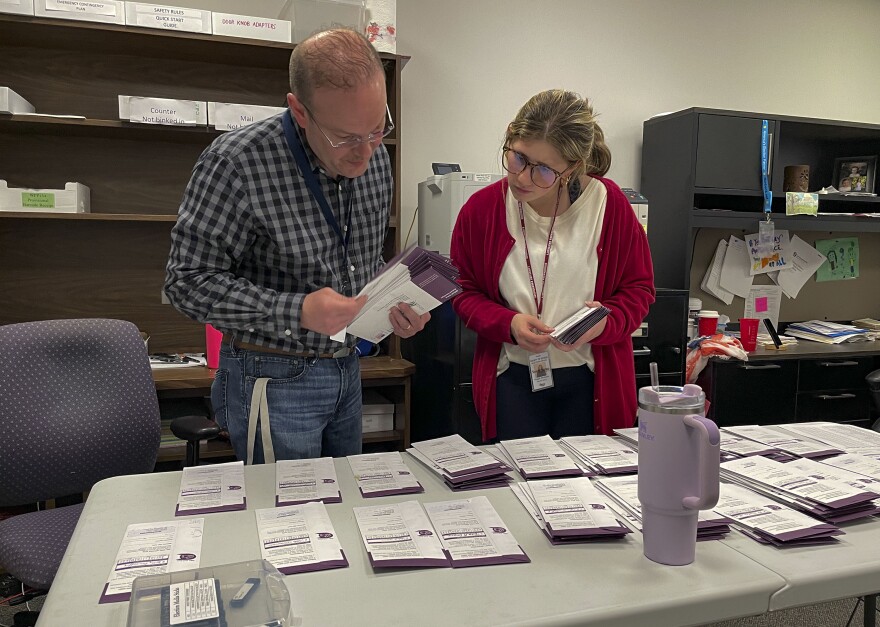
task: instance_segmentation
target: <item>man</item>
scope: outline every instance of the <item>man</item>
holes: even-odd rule
[[[361,450],[361,384],[354,337],[341,333],[366,303],[355,296],[382,264],[381,255],[393,190],[390,159],[381,139],[394,128],[386,102],[385,75],[380,58],[366,38],[353,30],[337,29],[319,33],[297,45],[291,56],[288,108],[284,113],[218,137],[195,164],[173,231],[164,292],[178,310],[225,333],[211,396],[217,422],[227,428],[238,459],[252,462],[358,454]],[[399,337],[410,337],[423,328],[430,315],[419,316],[405,303],[389,312],[392,327]]]

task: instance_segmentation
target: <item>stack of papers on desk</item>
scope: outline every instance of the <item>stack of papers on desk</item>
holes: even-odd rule
[[[324,503],[338,503],[342,501],[333,458],[325,457],[317,459],[291,460],[279,460],[276,465],[276,506],[283,506],[300,504],[315,501],[320,501]]]
[[[439,538],[422,507],[416,500],[405,502],[363,507],[355,507],[353,510],[370,563],[373,568],[392,567],[449,567],[450,563]]]
[[[448,487],[455,491],[506,486],[512,479],[505,474],[512,469],[493,456],[469,443],[458,434],[415,443],[406,451],[433,472],[442,478]]]
[[[361,493],[364,498],[401,494],[422,493],[424,489],[406,465],[400,453],[395,451],[383,453],[354,455],[347,458]]]
[[[132,524],[127,527],[112,569],[99,600],[99,604],[126,601],[130,599],[133,581],[137,576],[154,575],[198,568],[200,561],[204,524],[204,517],[163,522],[152,522]]]
[[[289,574],[347,567],[348,563],[340,544],[325,506],[323,502],[312,502],[299,505],[255,510],[262,557],[270,562],[282,573]]]
[[[206,358],[204,353],[185,353],[181,354],[171,353],[160,353],[149,355],[150,365],[152,369],[180,368],[184,367],[207,366]]]
[[[619,520],[609,507],[607,502],[587,477],[577,478],[523,482],[510,486],[514,493],[539,527],[553,544],[563,544],[601,539],[619,539],[632,531]]]
[[[871,451],[866,451],[861,454],[847,454],[824,460],[820,463],[843,470],[847,470],[853,473],[879,481],[880,481],[880,457],[876,457]],[[876,487],[871,487],[871,489],[876,491]]]
[[[779,428],[798,437],[810,438],[846,453],[859,453],[867,450],[880,449],[880,433],[850,424],[827,422],[809,422],[807,423],[796,423],[781,425]]]
[[[871,337],[866,330],[858,327],[817,320],[813,320],[805,322],[791,323],[786,326],[785,335],[828,344],[837,344],[846,342],[869,341]]]
[[[178,516],[240,510],[246,509],[246,500],[243,461],[203,466],[189,467],[183,469],[177,506],[175,515]]]
[[[428,251],[418,246],[411,246],[388,262],[383,268],[361,291],[357,296],[366,295],[368,299],[361,311],[348,327],[348,332],[358,337],[377,343],[393,332],[388,312],[402,302],[409,304],[420,316],[461,293],[461,287],[456,283],[459,273],[449,259],[435,252]]]
[[[528,438],[500,441],[499,450],[506,456],[525,479],[567,476],[583,476],[583,471],[572,458],[568,456],[555,440],[546,435]]]
[[[416,501],[353,508],[364,545],[373,568],[390,567],[460,567],[529,562],[530,560],[486,497],[482,496],[471,499],[421,504]]]
[[[614,433],[624,441],[632,445],[636,450],[638,447],[638,427],[632,427],[630,428],[618,428],[614,429]]]
[[[563,448],[572,454],[579,463],[588,468],[590,475],[600,474],[604,475],[627,474],[638,472],[638,456],[635,450],[613,437],[604,435],[585,435],[579,436],[562,437],[559,441]]]
[[[760,543],[778,546],[795,546],[834,543],[838,541],[834,536],[843,535],[843,531],[833,524],[821,522],[772,499],[737,485],[722,483],[718,503],[713,509],[717,513],[731,520],[731,524],[745,535]]]
[[[609,309],[603,306],[597,307],[585,307],[554,326],[554,331],[549,335],[565,345],[573,344],[582,336],[610,313]]]
[[[600,491],[611,499],[613,503],[623,510],[623,513],[636,529],[641,530],[642,526],[641,506],[638,497],[638,478],[634,476],[621,476],[595,479],[595,485]],[[730,532],[729,519],[724,516],[710,510],[698,511],[697,536],[697,541],[721,539]]]
[[[721,463],[721,479],[742,486],[810,515],[831,523],[838,523],[874,515],[878,510],[872,501],[880,495],[866,488],[857,487],[838,481],[816,479],[804,473],[791,463],[785,464],[760,456],[754,456]]]
[[[424,507],[440,540],[453,568],[498,564],[524,563],[530,560],[485,495],[472,498],[454,501],[425,503]]]
[[[787,454],[785,458],[792,456],[816,459],[841,454],[842,450],[804,436],[798,436],[786,430],[781,426],[767,426],[750,425],[746,426],[738,426],[722,427],[720,431],[751,440],[761,445],[770,446],[771,452],[759,453],[768,457],[774,457],[783,462],[785,459],[773,455],[773,451]]]
[[[720,439],[721,461],[727,461],[731,459],[746,457],[754,455],[760,455],[779,459],[779,451],[772,446],[744,437],[738,435],[724,428],[719,429]]]

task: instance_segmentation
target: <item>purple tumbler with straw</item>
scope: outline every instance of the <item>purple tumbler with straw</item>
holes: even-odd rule
[[[695,555],[698,511],[712,508],[717,502],[719,494],[720,434],[714,422],[704,417],[705,395],[699,386],[689,384],[682,387],[656,385],[656,378],[652,376],[653,385],[639,389],[638,493],[642,514],[644,555],[653,561],[669,565],[685,565],[694,561]]]

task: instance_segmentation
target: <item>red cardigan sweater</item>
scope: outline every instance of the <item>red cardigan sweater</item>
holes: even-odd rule
[[[594,299],[611,309],[604,331],[591,342],[595,365],[594,433],[611,434],[614,428],[633,426],[636,414],[637,404],[631,334],[639,327],[654,300],[653,269],[646,235],[627,199],[616,184],[610,180],[596,177],[607,189],[606,208],[596,255],[598,267]],[[496,371],[502,343],[511,342],[510,323],[516,312],[507,307],[500,296],[499,279],[503,265],[515,242],[507,229],[505,198],[508,186],[505,178],[472,194],[459,214],[451,239],[451,258],[461,272],[460,282],[464,291],[453,300],[453,307],[466,326],[477,333],[472,380],[475,405],[481,419],[483,439],[487,441],[496,436]]]

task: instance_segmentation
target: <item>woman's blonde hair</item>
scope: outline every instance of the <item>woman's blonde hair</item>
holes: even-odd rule
[[[505,140],[505,146],[516,140],[544,140],[560,152],[563,158],[572,163],[579,162],[573,172],[573,176],[584,174],[606,175],[611,165],[611,154],[604,140],[604,134],[597,122],[593,109],[588,100],[573,92],[557,89],[537,93],[524,104],[508,127]]]

